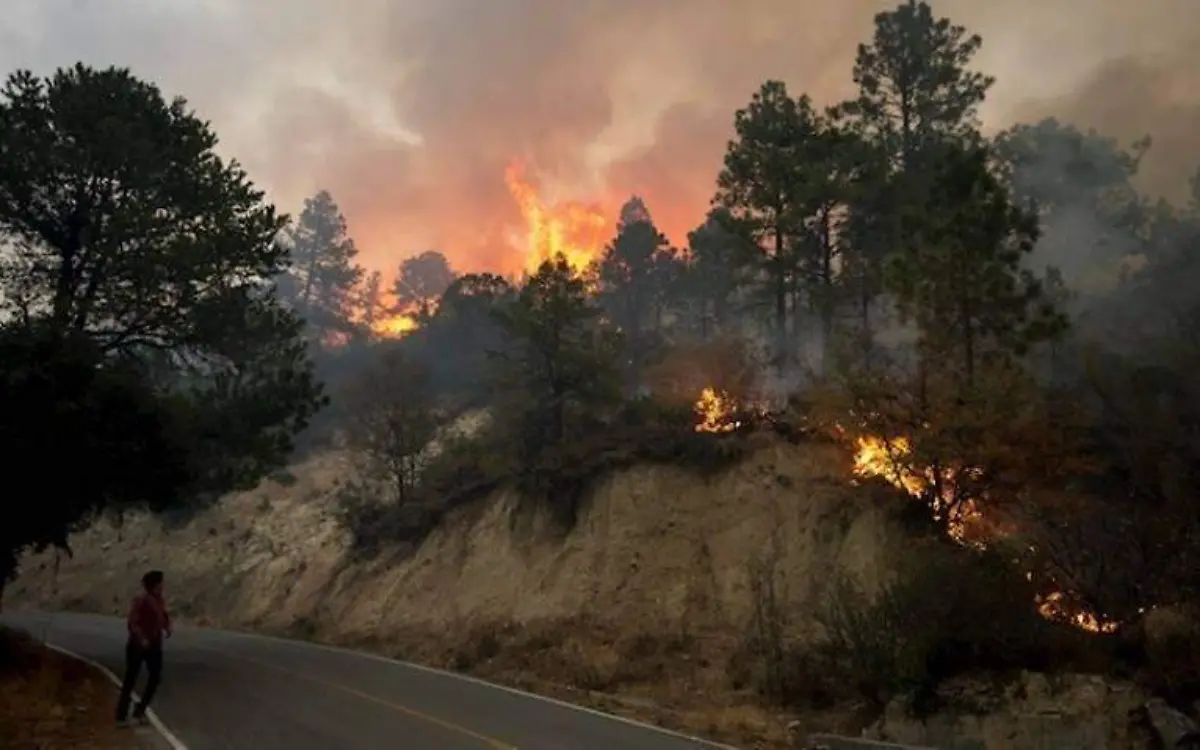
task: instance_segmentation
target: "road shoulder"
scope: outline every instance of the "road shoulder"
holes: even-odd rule
[[[88,748],[92,750],[173,750],[172,745],[153,728],[119,729],[114,725],[113,714],[118,688],[105,670],[40,643],[25,632],[0,627],[0,747],[13,750],[50,750],[60,748]]]

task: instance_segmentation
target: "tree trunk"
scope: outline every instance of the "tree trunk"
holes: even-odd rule
[[[821,274],[821,305],[822,327],[821,373],[825,374],[828,370],[833,337],[835,305],[832,270],[833,249],[832,245],[829,214],[827,210],[822,213],[821,224],[822,263]]]
[[[79,263],[85,242],[85,231],[87,220],[85,208],[77,207],[66,222],[65,241],[59,249],[59,266],[55,286],[53,305],[53,315],[56,326],[63,330],[70,326],[75,292],[80,282],[79,275]]]

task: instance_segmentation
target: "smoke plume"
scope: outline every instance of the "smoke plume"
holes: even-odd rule
[[[43,72],[81,59],[95,65],[120,64],[159,82],[167,93],[184,95],[218,129],[225,154],[238,158],[284,210],[295,211],[305,196],[328,188],[343,207],[367,264],[390,272],[401,258],[429,248],[442,248],[459,269],[515,269],[521,260],[512,238],[520,218],[503,182],[506,164],[524,158],[548,195],[594,199],[613,217],[630,193],[644,196],[657,222],[678,243],[705,212],[735,111],[765,78],[780,78],[825,104],[847,95],[855,46],[870,37],[872,14],[895,5],[895,0],[743,0],[359,0],[347,4],[324,0],[156,0],[10,0],[0,26],[0,64]],[[1065,2],[1061,0],[942,0],[934,9],[984,36],[978,66],[999,79],[985,114],[990,129],[1051,115],[1128,140],[1149,133],[1157,142],[1142,176],[1148,190],[1177,196],[1200,155],[1200,69],[1187,63],[1200,39],[1200,4],[1187,0]]]

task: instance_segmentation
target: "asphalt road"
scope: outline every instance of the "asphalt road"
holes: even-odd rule
[[[692,750],[723,747],[456,675],[362,654],[304,643],[209,629],[180,627],[167,644],[163,683],[154,705],[160,719],[188,750]],[[30,631],[33,635],[102,664],[119,674],[122,669],[125,624],[117,618],[90,615],[13,612],[0,616],[0,622]]]

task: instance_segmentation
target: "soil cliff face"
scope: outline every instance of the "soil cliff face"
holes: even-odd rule
[[[792,600],[803,601],[814,583],[841,569],[871,580],[887,568],[889,541],[896,533],[884,513],[872,506],[867,493],[850,486],[847,459],[834,445],[767,444],[730,471],[707,480],[683,469],[645,465],[614,473],[593,487],[577,527],[564,536],[538,520],[514,514],[515,498],[503,492],[451,515],[414,553],[383,554],[371,560],[357,560],[331,514],[334,490],[350,470],[341,456],[324,455],[293,468],[294,483],[269,482],[252,491],[229,497],[180,528],[166,530],[159,521],[143,516],[128,517],[119,528],[107,520],[75,539],[73,559],[46,554],[27,559],[9,594],[15,602],[116,612],[123,608],[144,567],[167,570],[173,607],[186,618],[215,625],[314,629],[335,640],[385,637],[389,628],[507,622],[587,616],[656,628],[687,618],[733,625],[745,619],[751,605],[747,571],[755,561],[771,557]]]
[[[1075,677],[1053,690],[1016,690],[1010,684],[962,716],[950,713],[915,723],[892,705],[882,718],[839,712],[795,717],[765,706],[746,671],[746,637],[762,596],[753,585],[768,569],[779,605],[800,629],[823,584],[842,574],[854,575],[868,592],[887,579],[909,547],[894,519],[898,494],[853,486],[849,456],[835,445],[772,441],[726,472],[708,479],[679,468],[646,465],[615,472],[592,487],[576,527],[565,535],[536,517],[516,513],[516,498],[503,491],[451,514],[417,550],[392,550],[368,560],[357,557],[334,519],[337,486],[351,477],[345,457],[328,453],[293,468],[289,483],[268,482],[249,492],[231,496],[182,526],[169,529],[147,515],[127,518],[119,527],[106,520],[74,540],[74,558],[58,558],[52,553],[28,557],[8,594],[12,605],[122,613],[144,569],[159,567],[168,573],[169,599],[177,615],[192,623],[283,632],[368,648],[591,704],[745,747],[789,748],[807,731],[869,732],[877,738],[933,744],[953,735],[961,747],[1143,748],[1128,734],[1125,716],[1143,695]],[[1044,677],[1027,674],[1022,680],[1042,685]]]

